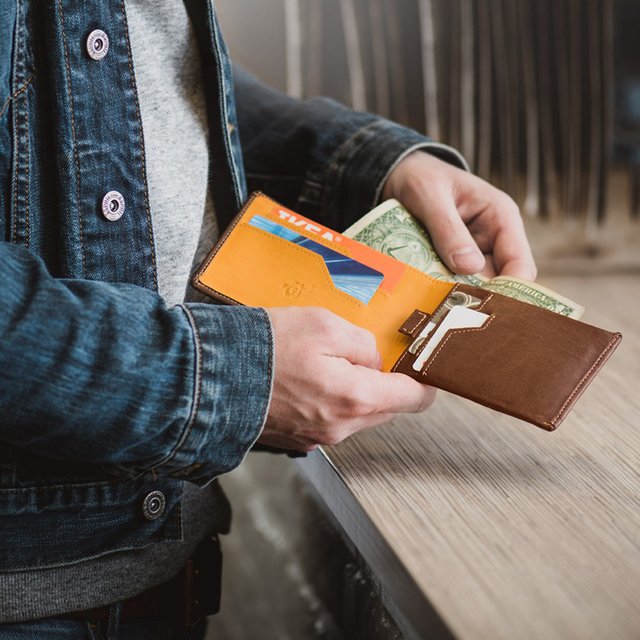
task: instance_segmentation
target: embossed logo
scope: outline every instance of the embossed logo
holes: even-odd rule
[[[292,300],[295,300],[299,298],[303,295],[308,295],[313,291],[314,287],[306,285],[300,281],[296,281],[292,283],[285,283],[281,285],[283,292],[284,296]]]

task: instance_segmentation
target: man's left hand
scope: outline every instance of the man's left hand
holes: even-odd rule
[[[476,176],[422,151],[416,151],[405,158],[391,173],[383,189],[383,199],[396,198],[426,227],[439,255],[453,272],[464,274],[480,273],[485,276],[506,275],[516,276],[528,280],[535,280],[536,268],[518,207],[508,195]]]

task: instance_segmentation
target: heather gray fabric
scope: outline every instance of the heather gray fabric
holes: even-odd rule
[[[148,185],[157,259],[159,292],[170,305],[183,301],[192,265],[200,262],[217,237],[217,227],[211,201],[207,192],[208,160],[206,111],[201,84],[201,71],[194,35],[182,0],[127,0],[126,9],[144,133]],[[185,482],[183,505],[184,542],[152,545],[144,550],[112,555],[65,568],[15,573],[4,576],[0,586],[0,600],[8,613],[5,622],[28,620],[96,607],[126,598],[167,580],[179,571],[197,544],[210,531],[225,530],[228,519],[228,506],[216,482],[204,488]],[[108,64],[108,55],[100,64]]]
[[[182,0],[159,0],[155,2],[128,0],[126,6],[143,126],[149,195],[156,249],[159,292],[170,305],[182,302],[204,219],[206,226],[204,245],[209,249],[217,233],[211,201],[207,194],[208,162],[208,129],[200,65],[194,36]]]

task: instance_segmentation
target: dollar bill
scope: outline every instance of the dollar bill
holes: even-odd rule
[[[576,319],[580,318],[584,312],[584,307],[542,285],[514,277],[499,276],[489,279],[480,275],[463,275],[453,273],[440,259],[427,232],[397,200],[388,200],[371,211],[349,228],[342,234],[408,264],[434,278],[476,286]]]

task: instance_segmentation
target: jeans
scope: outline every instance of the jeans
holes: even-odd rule
[[[110,621],[96,622],[87,622],[54,618],[43,619],[37,621],[4,625],[0,625],[0,640],[203,640],[206,628],[206,620],[204,620],[193,629],[188,631],[175,629],[173,625],[163,620],[151,619],[122,623],[120,619],[120,605],[115,604],[110,607]]]

